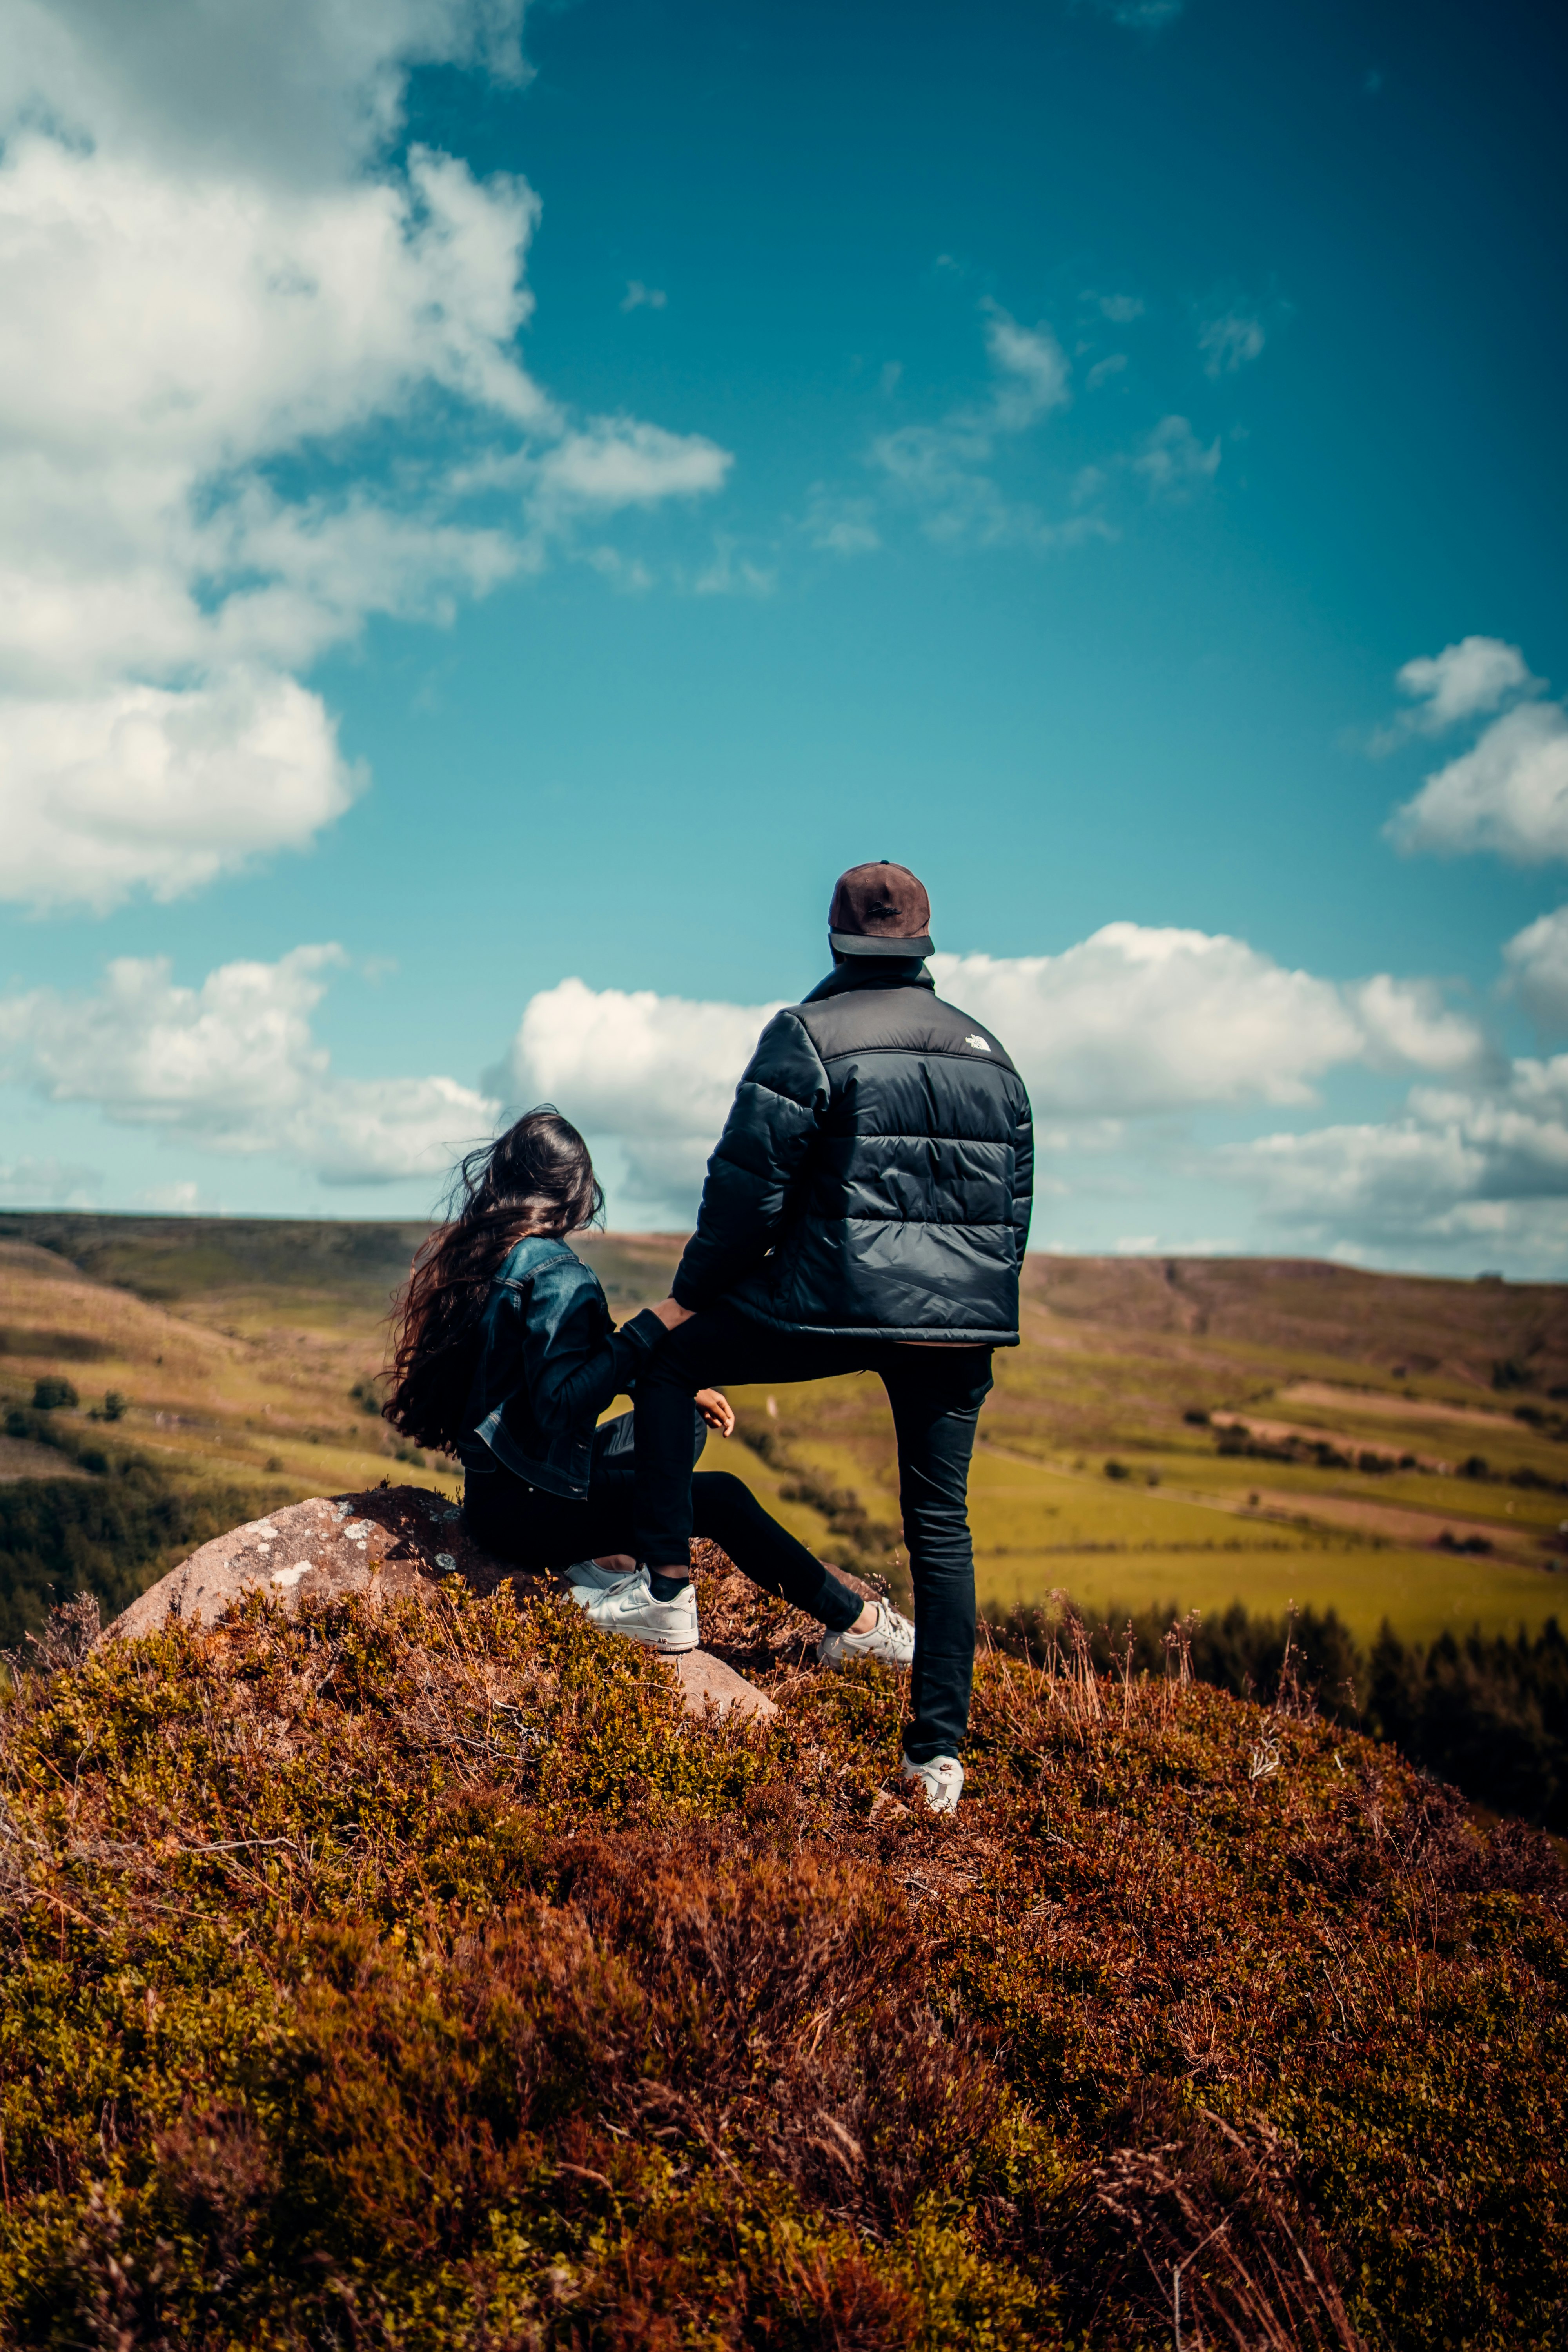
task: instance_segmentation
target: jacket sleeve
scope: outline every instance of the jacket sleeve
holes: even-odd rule
[[[679,1304],[696,1311],[721,1297],[765,1255],[784,1220],[790,1190],[817,1134],[831,1095],[826,1073],[807,1030],[794,1011],[784,1011],[769,1021],[745,1073],[709,1166],[695,1233],[686,1247],[671,1289]]]
[[[547,1431],[591,1423],[616,1394],[626,1391],[654,1349],[667,1336],[664,1325],[650,1311],[642,1311],[619,1330],[610,1328],[602,1294],[592,1276],[583,1281],[580,1269],[566,1269],[565,1279],[552,1268],[537,1275],[518,1305],[519,1340],[523,1385],[535,1420]]]
[[[1017,1265],[1022,1268],[1031,1220],[1035,1152],[1031,1105],[1020,1083],[1020,1097],[1015,1143],[1015,1167],[1013,1205],[1013,1222],[1016,1238]]]

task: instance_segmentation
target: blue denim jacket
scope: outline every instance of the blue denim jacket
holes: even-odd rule
[[[479,1349],[458,1450],[468,1471],[480,1475],[500,1465],[531,1486],[569,1499],[582,1499],[588,1492],[591,1450],[597,1417],[616,1393],[631,1391],[638,1370],[667,1333],[659,1318],[646,1309],[616,1331],[598,1278],[562,1240],[531,1235],[513,1247],[495,1277],[481,1317]]]

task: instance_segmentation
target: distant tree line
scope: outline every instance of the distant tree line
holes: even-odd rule
[[[1180,1618],[1174,1608],[1109,1612],[1097,1622],[1083,1621],[1100,1670],[1166,1673],[1185,1645],[1194,1678],[1266,1703],[1308,1699],[1325,1716],[1394,1745],[1413,1762],[1481,1804],[1561,1833],[1568,1833],[1568,1643],[1554,1617],[1534,1636],[1442,1635],[1429,1646],[1401,1640],[1386,1621],[1370,1651],[1363,1651],[1335,1612],[1307,1610],[1289,1620],[1251,1614],[1239,1601],[1212,1619]],[[1038,1659],[1062,1633],[1063,1620],[1047,1610],[985,1612],[997,1646]]]
[[[40,1632],[50,1608],[81,1591],[96,1596],[106,1622],[185,1551],[284,1499],[283,1494],[220,1485],[193,1490],[180,1486],[161,1465],[132,1450],[106,1445],[52,1418],[52,1407],[34,1411],[14,1405],[5,1414],[5,1434],[51,1445],[81,1475],[18,1479],[0,1484],[0,1649],[17,1649],[28,1633]]]

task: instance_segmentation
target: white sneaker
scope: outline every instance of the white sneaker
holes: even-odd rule
[[[837,1670],[857,1658],[873,1658],[897,1668],[909,1668],[913,1659],[915,1634],[913,1624],[884,1601],[877,1601],[874,1623],[865,1633],[826,1632],[818,1643],[818,1662]]]
[[[919,1783],[924,1790],[929,1811],[939,1813],[950,1813],[956,1811],[964,1779],[963,1768],[958,1759],[949,1756],[940,1756],[921,1763],[915,1763],[905,1754],[901,1759],[901,1778],[907,1781]]]
[[[571,1564],[563,1572],[567,1582],[568,1596],[585,1610],[595,1599],[623,1582],[630,1581],[630,1572],[604,1568],[596,1560],[590,1559]]]
[[[590,1595],[584,1604],[588,1621],[605,1631],[618,1633],[662,1653],[681,1654],[699,1647],[700,1634],[695,1589],[689,1581],[673,1601],[659,1601],[653,1593],[646,1566],[601,1592]]]

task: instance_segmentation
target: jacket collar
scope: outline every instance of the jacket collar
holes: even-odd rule
[[[934,982],[921,959],[853,957],[837,965],[801,1001],[810,1003],[856,990],[918,986],[934,992]]]
[[[525,1236],[514,1245],[502,1261],[491,1280],[496,1284],[522,1281],[543,1265],[563,1257],[578,1265],[575,1254],[560,1236],[533,1234]]]

